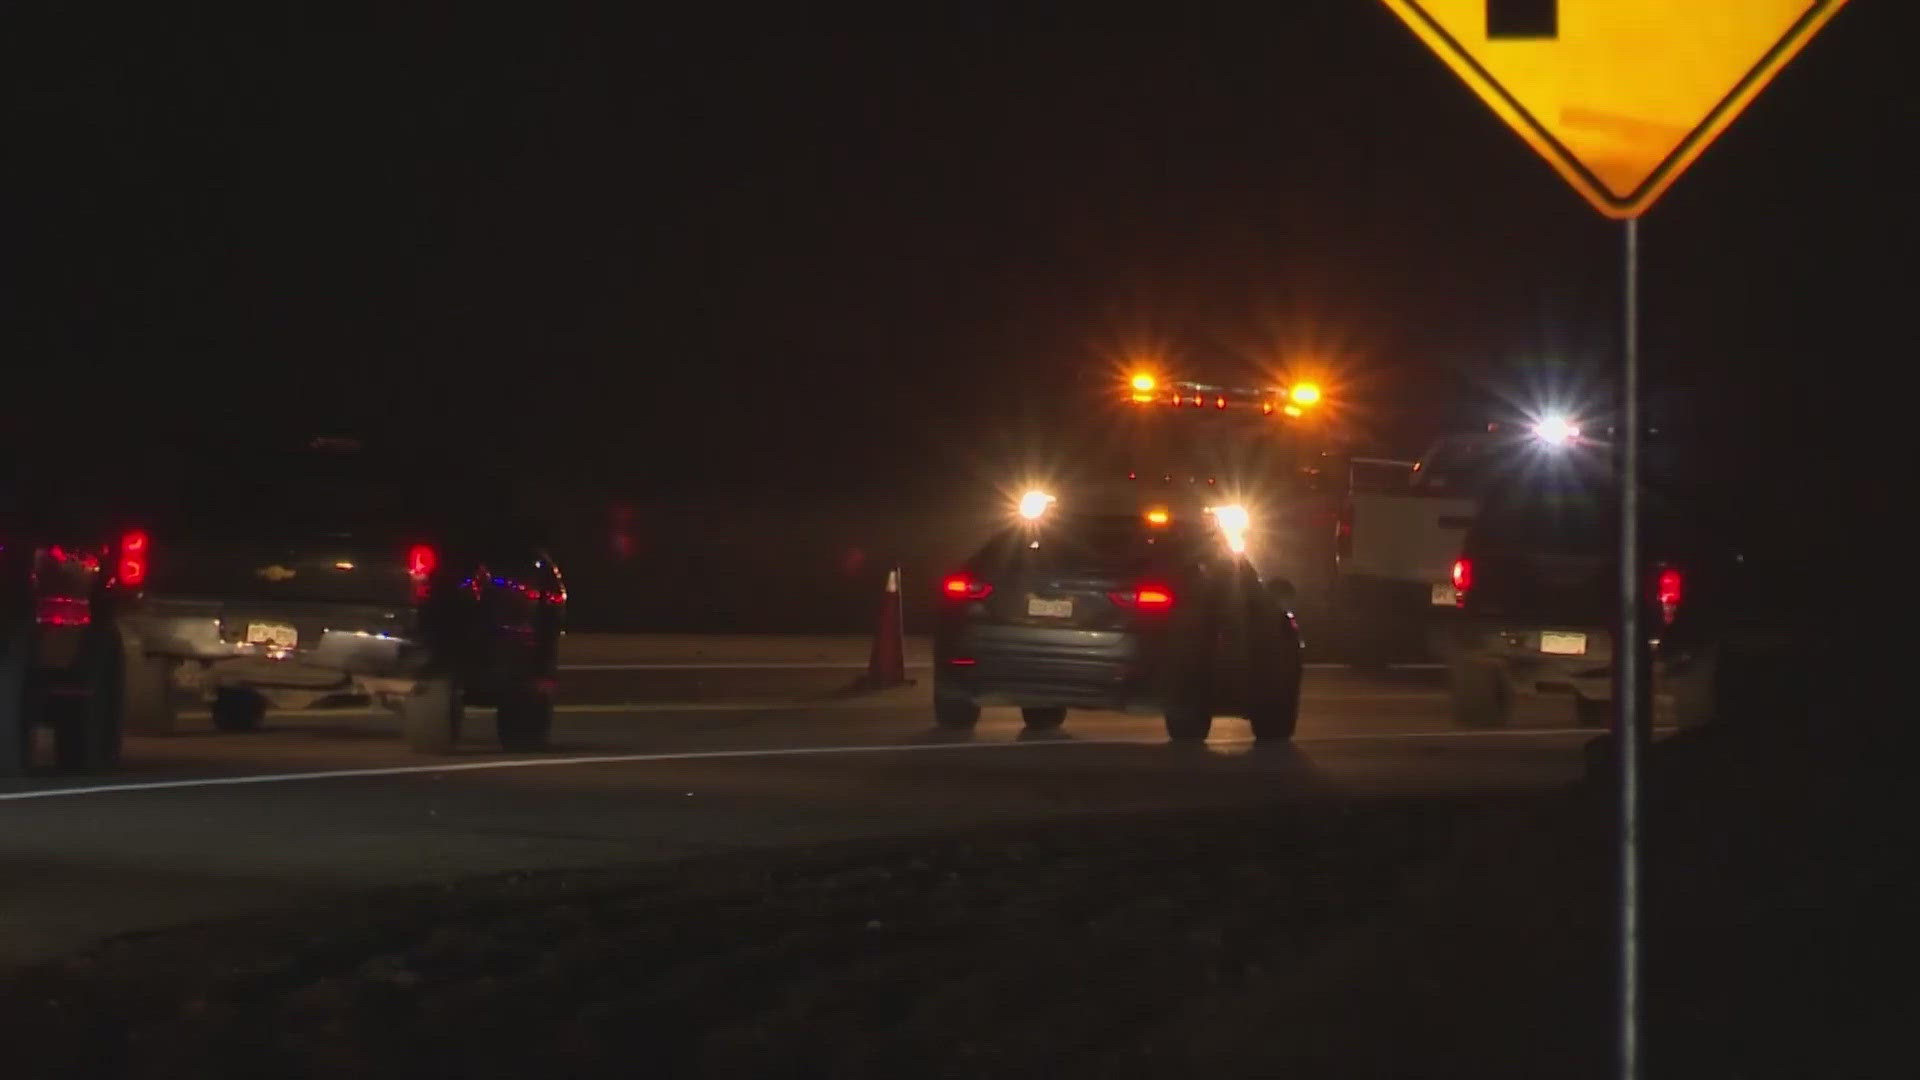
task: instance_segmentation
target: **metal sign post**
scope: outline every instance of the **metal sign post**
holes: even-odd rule
[[[1643,722],[1646,716],[1642,690],[1649,669],[1646,640],[1641,621],[1645,578],[1641,571],[1639,486],[1641,438],[1638,333],[1638,219],[1625,220],[1624,268],[1623,349],[1620,384],[1622,437],[1617,455],[1620,489],[1619,631],[1614,648],[1615,736],[1619,767],[1619,973],[1618,1051],[1621,1077],[1633,1080],[1641,1075],[1639,1026],[1641,1010],[1640,949],[1640,777]]]
[[[1646,599],[1639,528],[1642,421],[1638,342],[1638,219],[1736,118],[1760,91],[1841,8],[1843,0],[1471,0],[1383,0],[1482,100],[1601,214],[1625,221],[1624,332],[1616,461],[1621,491],[1619,602],[1614,670],[1616,751],[1619,764],[1619,1076],[1636,1080],[1642,1071],[1641,886],[1642,751],[1649,745],[1650,660],[1643,615]]]

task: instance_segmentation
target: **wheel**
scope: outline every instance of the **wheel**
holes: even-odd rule
[[[27,699],[27,656],[31,631],[24,628],[9,628],[0,638],[0,778],[24,775],[31,760],[31,717]]]
[[[1451,669],[1451,703],[1456,724],[1467,727],[1499,727],[1507,723],[1511,713],[1511,687],[1504,671],[1496,662],[1464,660],[1455,663]]]
[[[121,692],[117,644],[106,635],[92,634],[84,641],[71,692],[48,697],[45,705],[54,730],[56,767],[62,772],[98,772],[113,769],[119,762],[121,747]]]
[[[1063,726],[1067,710],[1063,707],[1023,707],[1021,711],[1026,730],[1054,730]]]
[[[147,655],[138,640],[123,635],[120,640],[122,659],[119,693],[123,728],[126,732],[145,735],[170,735],[176,730],[177,713],[172,684],[174,661],[166,657]]]
[[[935,722],[941,728],[952,730],[971,730],[977,723],[980,713],[980,707],[969,699],[951,696],[936,694],[934,702]]]
[[[1292,738],[1296,730],[1299,708],[1299,692],[1296,684],[1291,690],[1250,706],[1246,717],[1257,740],[1271,740],[1286,741]]]
[[[447,676],[421,678],[410,694],[401,701],[400,710],[404,736],[408,747],[417,753],[441,755],[451,753],[459,742],[464,711],[464,692],[458,680]]]
[[[1213,717],[1211,711],[1203,705],[1189,702],[1180,704],[1170,704],[1165,711],[1165,727],[1169,738],[1173,740],[1204,740],[1210,732]]]
[[[544,750],[548,747],[553,715],[552,694],[542,686],[530,685],[503,693],[497,707],[497,737],[502,749],[519,752]]]
[[[1610,700],[1581,697],[1575,696],[1575,721],[1582,726],[1606,727],[1610,724],[1613,714],[1613,705]]]
[[[251,732],[259,729],[267,709],[267,701],[259,691],[245,687],[219,687],[212,705],[212,717],[215,727],[222,732]]]

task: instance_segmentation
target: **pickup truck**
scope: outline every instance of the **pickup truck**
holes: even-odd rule
[[[46,769],[73,772],[106,769],[116,763],[119,752],[117,672],[104,630],[111,608],[112,568],[109,543],[63,512],[58,500],[45,497],[62,489],[54,470],[27,470],[9,454],[9,473],[0,477],[0,779]],[[40,728],[52,729],[51,761],[42,760]]]
[[[499,744],[509,750],[536,750],[547,744],[567,594],[560,571],[532,528],[513,521],[508,488],[469,463],[363,450],[352,440],[321,439],[303,447],[256,449],[149,472],[137,510],[122,517],[113,557],[119,567],[114,629],[121,662],[125,721],[130,731],[155,735],[173,731],[181,704],[204,701],[220,731],[241,732],[259,728],[271,707],[296,708],[343,697],[383,702],[396,712],[409,747],[423,753],[450,753],[460,740],[467,705],[494,706]]]
[[[1362,665],[1431,654],[1443,646],[1442,631],[1455,606],[1450,570],[1476,512],[1481,491],[1504,445],[1493,432],[1450,436],[1435,442],[1421,458],[1395,471],[1391,460],[1359,459],[1368,470],[1355,469],[1337,525],[1338,544],[1332,606],[1344,655]]]
[[[1457,610],[1449,653],[1454,714],[1464,726],[1498,726],[1521,698],[1553,694],[1571,700],[1576,721],[1598,725],[1612,716],[1618,622],[1618,486],[1609,477],[1553,478],[1538,475],[1510,480],[1489,492],[1455,563]],[[1781,587],[1804,576],[1806,560],[1786,523],[1750,512],[1735,498],[1731,509],[1707,507],[1709,483],[1677,483],[1647,484],[1640,524],[1643,555],[1640,623],[1651,661],[1650,682],[1655,709],[1683,728],[1718,722],[1748,723],[1806,707],[1812,684],[1811,646],[1820,626],[1802,590]]]

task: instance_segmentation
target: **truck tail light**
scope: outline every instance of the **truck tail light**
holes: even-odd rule
[[[412,584],[413,598],[416,603],[425,600],[429,595],[432,576],[438,565],[437,551],[432,546],[425,544],[415,544],[409,550],[407,556],[407,571]]]
[[[128,588],[139,588],[143,586],[150,567],[150,543],[148,534],[144,530],[134,529],[122,534],[116,571],[116,581],[122,586]]]
[[[1663,567],[1658,572],[1656,583],[1656,596],[1661,609],[1664,624],[1672,624],[1683,596],[1684,577],[1681,571],[1674,567]]]
[[[1472,585],[1473,573],[1472,561],[1464,556],[1454,561],[1451,571],[1451,579],[1455,594],[1455,606],[1462,606]]]

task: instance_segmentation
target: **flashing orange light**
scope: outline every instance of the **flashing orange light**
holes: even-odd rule
[[[1318,404],[1322,399],[1322,391],[1316,384],[1309,382],[1303,382],[1292,387],[1289,396],[1294,404],[1302,406],[1310,406]]]
[[[1149,373],[1141,372],[1133,375],[1130,380],[1131,387],[1136,393],[1151,395],[1158,385],[1155,377]]]
[[[1282,410],[1287,417],[1297,418],[1303,415],[1303,410],[1298,406],[1293,404],[1289,404]]]
[[[1145,518],[1149,525],[1157,527],[1166,526],[1170,521],[1170,514],[1165,509],[1155,508],[1146,512]]]

